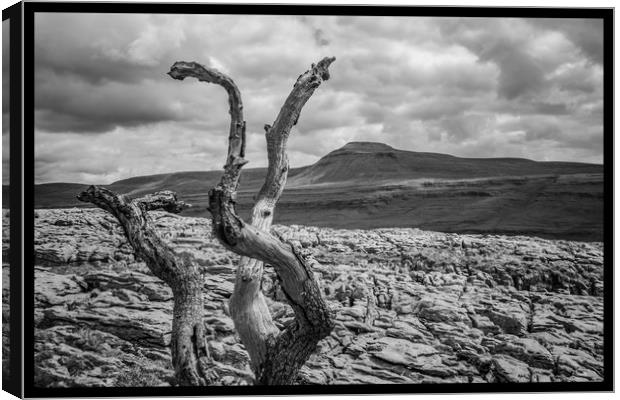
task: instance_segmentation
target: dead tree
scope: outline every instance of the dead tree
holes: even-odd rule
[[[316,349],[319,341],[331,333],[334,326],[331,313],[322,296],[309,261],[304,258],[295,247],[270,233],[275,206],[284,188],[288,171],[286,144],[291,129],[297,122],[303,106],[320,84],[329,78],[328,67],[336,58],[324,58],[298,78],[272,126],[265,126],[269,162],[266,180],[260,191],[252,212],[251,224],[245,223],[236,213],[235,202],[241,169],[248,162],[244,159],[246,142],[245,124],[240,93],[232,79],[215,69],[206,67],[194,62],[176,62],[168,73],[172,78],[181,80],[188,77],[222,86],[228,93],[231,119],[227,157],[223,175],[219,184],[209,192],[209,208],[212,215],[212,232],[226,248],[242,256],[236,275],[235,287],[230,302],[230,310],[237,331],[250,356],[257,383],[269,385],[285,385],[294,383],[300,369]],[[294,322],[281,331],[275,326],[260,288],[264,263],[273,266],[287,300],[295,314]]]
[[[129,242],[138,257],[142,259],[153,274],[169,285],[172,290],[174,299],[171,341],[171,353],[177,384],[185,386],[201,386],[217,383],[218,377],[213,368],[213,361],[209,355],[206,339],[203,318],[204,309],[202,292],[203,288],[203,279],[193,259],[185,254],[177,254],[163,241],[153,228],[148,211],[160,209],[177,214],[189,205],[177,199],[175,192],[163,191],[130,201],[123,195],[119,195],[107,189],[91,185],[87,190],[77,195],[80,201],[89,202],[110,213],[116,218],[122,227]]]

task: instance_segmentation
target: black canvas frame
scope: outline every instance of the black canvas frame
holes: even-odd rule
[[[22,19],[12,17],[23,11],[23,57],[24,62],[23,123],[24,146],[23,161],[19,159],[19,142],[12,140],[22,131],[16,114],[11,107],[11,185],[21,180],[21,165],[24,169],[23,258],[23,304],[14,305],[24,310],[23,373],[23,395],[27,397],[182,396],[314,394],[381,394],[406,393],[539,392],[582,391],[609,391],[613,390],[613,151],[613,9],[448,7],[266,5],[229,5],[142,3],[73,3],[27,2],[14,5],[7,13],[11,15],[11,42],[21,36],[21,28],[12,22]],[[35,45],[34,25],[36,13],[131,13],[320,15],[397,16],[525,17],[532,18],[595,18],[604,20],[604,243],[604,280],[605,284],[604,303],[604,381],[595,383],[528,383],[357,385],[300,386],[158,387],[132,388],[91,387],[69,388],[39,388],[34,386],[35,361],[34,354],[34,154],[35,89],[34,75]],[[21,253],[17,251],[11,251],[12,318],[16,314],[12,298],[20,300]],[[22,333],[14,327],[22,326],[17,316],[11,322],[11,345],[19,345]],[[11,196],[11,216],[20,215],[21,193],[15,194],[12,185]],[[20,240],[20,227],[11,224],[11,247]],[[21,67],[13,56],[12,46],[11,81],[21,72]],[[21,106],[20,94],[11,92],[11,103]],[[21,360],[11,358],[11,367],[16,366],[18,372]],[[11,356],[21,353],[13,346]],[[13,394],[22,392],[13,388]]]

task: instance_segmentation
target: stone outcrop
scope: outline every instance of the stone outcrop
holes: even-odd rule
[[[444,234],[411,229],[347,230],[294,226],[275,226],[279,233],[321,263],[314,271],[336,317],[336,327],[302,369],[298,383],[329,384],[601,381],[603,372],[603,244],[557,241],[525,237]],[[171,290],[151,274],[140,260],[136,260],[117,223],[103,211],[88,209],[38,210],[35,220],[35,321],[36,383],[43,386],[153,386],[174,384],[168,347],[171,327]],[[205,321],[209,329],[209,349],[224,385],[252,384],[249,359],[234,330],[227,303],[233,288],[235,267],[238,257],[222,248],[211,236],[209,220],[155,212],[151,214],[161,235],[180,252],[190,253],[204,272]],[[284,326],[294,317],[284,298],[274,273],[268,267],[261,286],[278,325]]]

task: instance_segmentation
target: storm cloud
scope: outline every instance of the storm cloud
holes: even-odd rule
[[[179,83],[165,74],[176,60],[196,61],[219,69],[234,78],[243,96],[248,138],[247,157],[252,168],[267,165],[263,125],[273,121],[298,75],[323,56],[336,56],[329,81],[320,87],[304,108],[289,141],[290,164],[294,167],[311,164],[328,152],[356,139],[383,142],[397,148],[475,157],[524,157],[533,159],[602,162],[603,30],[598,20],[548,19],[311,16],[37,14],[35,20],[35,173],[37,183],[59,181],[106,183],[132,176],[175,171],[221,169],[227,145],[228,113],[225,93],[221,88],[189,79]]]

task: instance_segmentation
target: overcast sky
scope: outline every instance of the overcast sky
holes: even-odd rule
[[[603,163],[603,28],[601,20],[578,20],[376,17],[225,16],[50,14],[36,14],[35,125],[36,183],[59,181],[102,184],[133,176],[177,171],[221,169],[225,160],[229,119],[225,91],[220,87],[188,79],[176,82],[165,74],[176,60],[195,61],[218,68],[232,77],[241,90],[248,129],[247,168],[267,166],[263,124],[272,122],[298,75],[324,56],[336,56],[329,81],[325,82],[307,103],[288,144],[291,167],[307,165],[350,141],[377,141],[405,150],[447,153],[467,157],[523,157],[539,160],[559,160]]]
[[[9,57],[10,21],[8,19],[2,22],[2,73],[3,77],[2,84],[2,184],[5,185],[9,184],[10,167],[9,160],[9,87],[9,71],[10,62]]]

